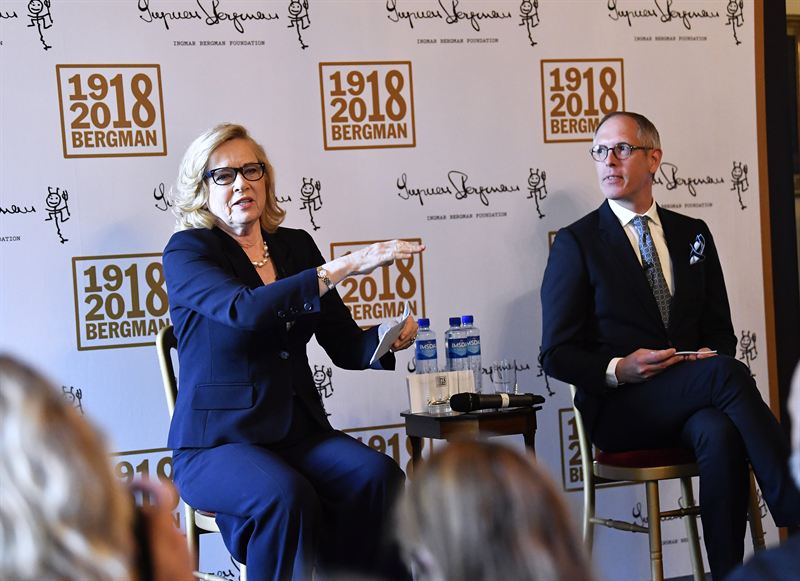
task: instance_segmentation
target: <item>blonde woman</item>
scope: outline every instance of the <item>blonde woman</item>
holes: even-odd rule
[[[592,576],[583,548],[574,531],[563,501],[549,478],[530,456],[524,456],[503,445],[481,441],[461,441],[450,444],[420,467],[397,508],[396,515],[397,527],[396,534],[408,565],[412,567],[417,581],[494,581],[499,580],[530,581],[590,581]]]
[[[402,580],[406,575],[395,553],[382,554],[381,536],[397,490],[402,486],[404,474],[394,461],[331,426],[313,380],[306,349],[312,335],[339,368],[394,370],[395,356],[390,352],[371,364],[371,357],[379,342],[379,327],[360,330],[335,288],[342,280],[421,253],[424,245],[398,240],[378,243],[326,262],[308,232],[279,226],[284,216],[275,199],[275,175],[266,153],[241,125],[223,124],[204,132],[191,143],[181,163],[174,199],[177,227],[162,254],[181,371],[179,390],[167,444],[173,451],[174,478],[183,498],[192,506],[214,512],[227,548],[238,561],[246,563],[248,576],[266,580],[309,579],[312,570],[354,571]],[[395,351],[412,346],[418,325],[409,317],[392,347]]]

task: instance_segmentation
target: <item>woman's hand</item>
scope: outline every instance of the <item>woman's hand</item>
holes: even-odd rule
[[[378,267],[390,264],[397,260],[407,259],[425,250],[425,245],[414,242],[402,240],[393,240],[376,243],[356,251],[337,258],[321,266],[328,273],[328,278],[334,285],[351,275],[362,274],[369,274]],[[327,285],[321,281],[319,283],[320,297],[329,291]]]
[[[418,323],[410,316],[405,320],[405,324],[398,337],[391,346],[392,351],[398,351],[406,349],[412,345],[416,338],[418,330]]]
[[[368,274],[377,268],[384,265],[390,264],[396,260],[410,258],[412,255],[420,253],[425,249],[425,245],[403,240],[390,240],[392,241],[379,242],[366,247],[349,255],[351,262],[350,274]]]

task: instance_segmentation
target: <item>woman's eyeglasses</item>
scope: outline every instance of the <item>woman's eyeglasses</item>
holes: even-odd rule
[[[237,168],[233,167],[222,167],[209,170],[204,174],[204,178],[211,178],[218,185],[229,185],[235,181],[237,173],[241,173],[244,178],[249,181],[257,181],[263,177],[265,170],[265,164],[260,162],[249,163]]]

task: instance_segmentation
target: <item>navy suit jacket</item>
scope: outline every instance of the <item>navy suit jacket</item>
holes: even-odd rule
[[[377,327],[361,331],[336,291],[328,292],[320,299],[316,266],[325,263],[311,236],[302,230],[279,228],[273,235],[263,232],[279,280],[265,286],[248,258],[235,240],[218,228],[186,230],[173,234],[164,251],[163,260],[172,321],[178,342],[179,368],[179,390],[168,439],[169,448],[211,447],[226,443],[270,444],[279,441],[286,435],[292,419],[292,400],[295,393],[320,425],[330,427],[307,360],[306,345],[313,335],[339,368],[366,369],[378,341]],[[371,366],[377,369],[394,369],[395,358],[390,352]]]
[[[611,358],[625,356],[639,348],[690,350],[707,347],[728,355],[735,355],[736,343],[721,266],[711,233],[703,221],[657,207],[672,263],[674,286],[669,329],[665,328],[644,271],[628,238],[606,200],[598,209],[559,231],[551,249],[541,289],[543,332],[540,360],[546,374],[577,386],[576,402],[591,434],[609,388],[604,378]],[[704,259],[690,265],[691,247],[699,233],[706,239]]]

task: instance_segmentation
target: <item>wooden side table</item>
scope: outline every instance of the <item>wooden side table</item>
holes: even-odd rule
[[[411,442],[412,465],[416,467],[422,456],[422,438],[428,438],[449,440],[457,438],[484,435],[507,435],[522,434],[526,445],[535,455],[535,434],[537,426],[536,413],[542,407],[540,406],[466,413],[455,413],[444,415],[436,415],[425,413],[402,412],[401,415],[405,420],[406,433]]]

